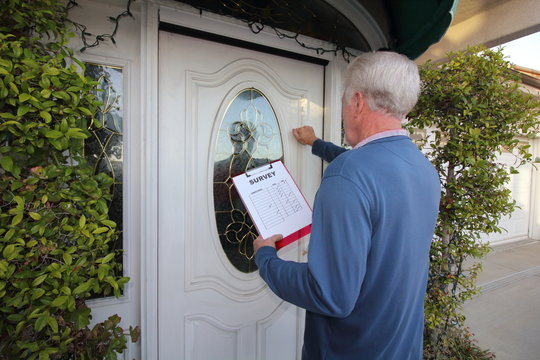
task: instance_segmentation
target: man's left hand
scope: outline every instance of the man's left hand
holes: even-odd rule
[[[253,242],[254,252],[256,253],[260,247],[269,246],[276,248],[275,243],[283,238],[283,236],[281,235],[274,235],[266,239],[264,239],[260,236],[257,237]]]

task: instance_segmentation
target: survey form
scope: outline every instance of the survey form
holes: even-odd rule
[[[279,249],[297,240],[311,232],[312,210],[286,168],[282,161],[276,161],[250,170],[245,173],[233,177],[233,182],[260,235],[264,238],[277,234],[283,235],[283,239],[276,244],[276,248]]]

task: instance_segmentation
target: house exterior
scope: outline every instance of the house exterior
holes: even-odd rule
[[[502,218],[500,223],[501,227],[505,229],[502,233],[489,235],[483,238],[484,241],[488,241],[493,244],[500,244],[527,239],[540,240],[540,209],[538,205],[540,198],[540,179],[536,165],[528,164],[518,168],[519,173],[511,175],[511,179],[508,185],[512,192],[512,196],[516,203],[517,207],[511,216]],[[537,98],[540,98],[540,73],[538,70],[530,69],[518,66],[513,66],[514,71],[518,73],[522,82],[521,87],[522,91],[531,94]],[[540,157],[540,136],[538,135],[534,138],[530,139],[523,137],[519,138],[520,141],[531,146],[529,150],[533,155],[533,159]],[[509,167],[516,165],[516,157],[510,153],[503,153],[500,157],[500,161]]]
[[[125,359],[292,359],[300,357],[303,329],[303,311],[276,298],[258,276],[247,239],[255,233],[253,226],[237,203],[229,179],[239,169],[265,160],[282,159],[311,204],[322,175],[323,163],[294,141],[290,129],[305,125],[312,125],[319,137],[339,143],[341,139],[341,99],[342,73],[347,64],[347,57],[363,51],[391,48],[416,57],[443,35],[451,20],[450,11],[455,10],[456,1],[439,1],[445,8],[431,11],[441,21],[425,22],[414,19],[423,29],[404,27],[397,33],[391,22],[402,10],[398,1],[389,1],[395,14],[381,17],[384,6],[370,1],[318,1],[320,6],[332,6],[341,34],[357,34],[350,38],[326,39],[315,30],[284,32],[277,26],[262,26],[228,10],[232,2],[221,1],[226,15],[204,10],[193,1],[154,0],[77,0],[79,5],[70,10],[70,18],[86,27],[90,34],[111,34],[115,25],[108,20],[125,11],[128,3],[131,16],[120,18],[114,42],[106,41],[77,54],[99,78],[104,90],[102,115],[109,133],[97,136],[98,156],[115,179],[119,205],[116,211],[122,223],[125,275],[131,278],[122,297],[90,300],[94,321],[102,321],[115,312],[122,317],[122,325],[140,325],[143,337],[123,354]],[[283,250],[281,257],[297,261],[306,260],[307,238]],[[70,44],[75,50],[87,46],[77,35]],[[216,6],[217,1],[200,1],[206,8]],[[289,12],[282,16],[292,20],[301,11]],[[250,2],[239,1],[248,15]]]
[[[457,7],[456,16],[444,37],[415,60],[419,65],[429,59],[436,61],[443,61],[447,52],[452,51],[462,50],[469,46],[483,44],[488,47],[494,47],[533,33],[540,31],[540,2],[532,0],[481,0],[469,1],[460,1]],[[509,217],[502,219],[501,225],[506,231],[502,233],[488,236],[483,239],[494,244],[521,240],[528,238],[540,241],[540,210],[538,206],[540,198],[540,181],[538,172],[535,167],[529,165],[519,168],[520,173],[512,176],[509,186],[512,191],[512,195],[519,208]],[[523,90],[538,94],[538,82],[534,80],[535,70],[528,73],[522,69],[515,69],[522,74],[522,80],[525,85]],[[520,139],[532,146],[530,150],[535,158],[540,156],[540,140],[538,136],[533,139]],[[501,156],[501,161],[509,166],[514,165],[515,157],[511,154],[506,153]]]

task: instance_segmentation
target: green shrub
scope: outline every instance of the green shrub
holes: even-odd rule
[[[506,186],[512,173],[518,172],[515,168],[506,169],[496,158],[504,151],[514,152],[516,156],[516,167],[533,161],[528,144],[520,143],[518,136],[533,137],[538,133],[540,110],[540,102],[518,88],[520,79],[512,70],[500,51],[477,47],[456,53],[450,53],[448,62],[441,64],[428,63],[420,68],[424,87],[417,106],[410,115],[409,129],[433,129],[433,138],[428,150],[428,157],[436,167],[441,178],[442,190],[439,216],[430,254],[431,258],[427,294],[425,300],[425,347],[430,350],[425,359],[445,359],[465,319],[461,311],[462,304],[476,294],[475,279],[481,269],[479,264],[467,266],[465,261],[470,258],[481,258],[489,251],[488,245],[479,241],[480,235],[502,231],[498,224],[502,216],[511,214],[515,207],[510,191]]]
[[[95,175],[83,155],[84,139],[89,136],[88,127],[96,122],[94,115],[100,104],[95,98],[96,83],[83,75],[84,66],[66,45],[66,8],[57,0],[6,0],[0,6],[0,137],[0,359],[114,359],[115,353],[126,348],[127,336],[119,325],[119,318],[115,316],[89,330],[91,311],[84,303],[87,298],[99,296],[119,296],[128,278],[116,275],[122,272],[111,245],[118,236],[116,224],[108,218],[108,203],[112,179],[103,174]],[[132,340],[137,341],[138,328],[131,329]]]

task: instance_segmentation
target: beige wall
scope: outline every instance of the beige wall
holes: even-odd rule
[[[540,31],[540,0],[510,0],[502,1],[488,0],[489,4],[482,0],[461,0],[462,6],[458,5],[456,17],[454,22],[440,42],[431,46],[428,51],[416,60],[419,65],[429,59],[436,60],[444,59],[446,52],[465,49],[469,45],[484,44],[490,48],[518,38]],[[468,11],[467,6],[471,2],[477,1],[486,5],[477,7],[464,16],[460,11]]]

